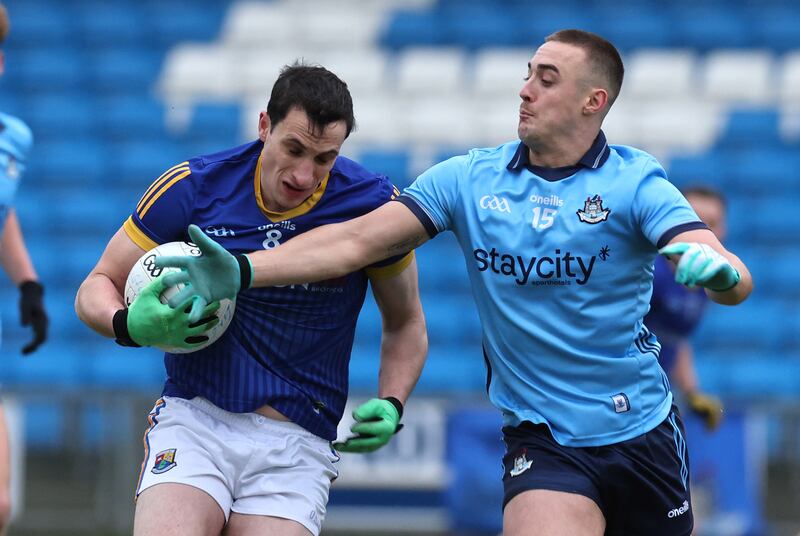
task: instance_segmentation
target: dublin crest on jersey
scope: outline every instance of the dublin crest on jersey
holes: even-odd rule
[[[576,212],[580,220],[580,221],[591,224],[595,224],[606,220],[612,209],[604,209],[601,196],[598,194],[591,197],[587,197],[583,210],[579,210]]]

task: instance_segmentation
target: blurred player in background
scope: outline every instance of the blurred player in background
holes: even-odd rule
[[[10,279],[20,289],[20,317],[23,326],[32,326],[34,339],[21,350],[24,355],[32,353],[47,339],[48,319],[43,302],[43,287],[39,281],[27,250],[13,204],[13,200],[21,176],[24,171],[32,143],[32,135],[27,125],[17,118],[0,112],[0,233],[0,263]],[[4,533],[11,511],[9,491],[10,477],[9,444],[7,426],[3,409],[0,404],[0,534]],[[9,17],[4,6],[0,3],[0,46],[5,41],[10,29]],[[0,76],[4,69],[4,55],[0,49]]]
[[[704,225],[652,156],[628,146],[609,146],[600,127],[621,86],[624,66],[615,47],[599,36],[578,30],[564,30],[549,36],[530,61],[520,95],[518,140],[453,158],[428,169],[397,199],[358,219],[317,229],[274,249],[235,257],[191,226],[203,253],[201,257],[156,259],[157,266],[181,266],[186,272],[167,275],[169,282],[191,282],[176,300],[199,295],[191,317],[198,318],[205,302],[248,292],[247,288],[331,278],[386,257],[408,251],[447,229],[454,232],[463,250],[482,324],[489,397],[504,415],[507,452],[505,459],[504,535],[689,535],[693,525],[684,432],[666,377],[658,363],[659,343],[643,324],[652,288],[652,263],[659,252],[680,259],[674,276],[680,284],[704,287],[712,300],[731,305],[743,302],[753,285],[747,268]]]
[[[428,350],[413,253],[403,253],[318,283],[251,289],[238,295],[234,319],[224,335],[210,347],[188,354],[166,354],[167,381],[162,396],[151,413],[134,522],[135,535],[220,535],[277,534],[284,536],[318,534],[325,515],[330,484],[337,476],[338,453],[330,447],[347,400],[349,361],[357,319],[369,282],[384,320],[378,396],[355,409],[354,437],[336,446],[343,452],[371,452],[388,442],[399,426],[403,405],[417,381]],[[322,67],[296,64],[283,69],[258,124],[258,141],[176,164],[151,185],[79,290],[75,305],[80,317],[95,330],[128,346],[164,341],[169,335],[153,321],[163,316],[186,347],[198,336],[182,307],[174,309],[158,301],[164,278],[156,279],[126,310],[121,296],[129,269],[143,253],[161,243],[190,239],[185,230],[191,222],[235,253],[275,247],[318,226],[362,216],[400,194],[386,177],[374,174],[338,153],[354,125],[352,99],[345,83]]]
[[[689,339],[701,320],[708,301],[706,294],[697,288],[688,288],[675,281],[675,265],[662,257],[656,258],[651,306],[644,323],[657,337],[661,345],[659,362],[684,398],[687,408],[700,417],[709,431],[715,430],[723,417],[721,401],[701,391],[695,368],[693,351]],[[721,193],[708,187],[698,186],[683,190],[685,197],[700,218],[721,242],[726,239],[726,205]]]

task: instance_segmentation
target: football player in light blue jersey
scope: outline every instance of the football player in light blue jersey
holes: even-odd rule
[[[344,452],[370,452],[386,444],[399,428],[403,405],[417,381],[428,349],[413,251],[403,253],[321,282],[254,288],[239,294],[232,323],[215,343],[188,354],[165,354],[167,377],[162,396],[151,413],[145,440],[145,458],[136,491],[135,535],[236,536],[263,534],[318,535],[324,520],[330,485],[337,475],[338,453],[330,447],[347,400],[349,362],[357,319],[370,285],[383,318],[379,395],[355,409],[354,437],[333,446]],[[183,306],[173,309],[158,300],[166,281],[158,277],[126,309],[122,294],[130,268],[143,253],[161,243],[214,236],[234,254],[278,246],[318,226],[364,215],[400,194],[387,179],[338,154],[354,123],[352,101],[346,84],[322,67],[296,64],[283,69],[272,90],[266,112],[259,114],[259,140],[213,154],[196,157],[171,167],[148,188],[131,216],[111,240],[100,260],[80,288],[76,301],[77,314],[92,328],[126,346],[151,345],[160,341],[190,348],[203,338],[204,325],[194,326]],[[187,236],[186,229],[190,223],[203,230]]]
[[[34,339],[21,349],[24,355],[32,353],[47,339],[48,319],[43,301],[43,289],[28,253],[13,204],[20,178],[25,170],[33,139],[31,131],[24,122],[13,116],[0,112],[0,263],[10,279],[20,289],[20,316],[22,325],[33,327]],[[4,534],[11,510],[9,491],[10,468],[9,464],[8,435],[3,408],[0,404],[0,534]],[[10,27],[9,18],[5,7],[0,3],[0,45],[5,41]],[[4,69],[4,55],[0,49],[0,76]]]
[[[675,280],[690,287],[701,286],[715,302],[733,305],[742,302],[752,290],[752,279],[742,261],[726,250],[701,221],[652,156],[632,147],[608,145],[600,126],[621,88],[624,69],[618,52],[606,39],[578,29],[554,32],[531,58],[521,90],[517,141],[455,157],[426,171],[396,200],[363,217],[337,225],[322,227],[278,248],[234,257],[205,236],[199,245],[204,255],[190,259],[160,259],[156,265],[184,267],[185,273],[168,276],[171,282],[192,282],[181,298],[193,294],[200,298],[191,317],[198,317],[205,302],[233,296],[247,288],[329,278],[416,247],[444,230],[453,232],[462,247],[483,328],[483,350],[488,366],[488,395],[505,419],[504,535],[690,535],[693,525],[684,434],[666,376],[658,364],[659,343],[643,323],[652,287],[654,260],[659,252],[677,260]]]

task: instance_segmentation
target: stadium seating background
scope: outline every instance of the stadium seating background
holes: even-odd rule
[[[121,0],[113,1],[7,0],[13,29],[4,49],[7,69],[0,83],[0,110],[23,118],[33,129],[36,145],[19,191],[17,207],[32,257],[47,288],[46,300],[52,323],[51,339],[31,358],[17,355],[30,334],[17,325],[16,294],[6,285],[2,292],[3,342],[0,381],[9,388],[78,391],[83,388],[157,394],[164,368],[156,351],[123,349],[89,331],[76,317],[72,306],[76,289],[151,181],[167,168],[189,156],[230,146],[254,138],[257,117],[280,66],[298,57],[324,63],[352,86],[359,126],[343,152],[405,187],[427,165],[470,148],[495,144],[515,138],[517,96],[527,59],[546,34],[562,27],[579,27],[596,31],[618,45],[628,67],[622,93],[605,126],[611,142],[637,145],[660,157],[675,184],[710,183],[725,191],[730,206],[729,244],[752,269],[757,288],[747,305],[736,309],[712,306],[695,339],[702,384],[728,401],[742,404],[800,400],[800,279],[795,268],[800,260],[800,180],[800,8],[795,0],[674,1],[665,6],[655,0],[534,2],[522,0],[383,0],[235,2],[212,0]],[[418,250],[422,294],[432,349],[417,393],[479,397],[485,381],[479,327],[456,242],[448,234]],[[363,394],[375,390],[380,317],[370,301],[360,320],[351,368],[352,389]],[[63,409],[55,399],[27,407],[26,430],[31,448],[58,448],[64,441]],[[82,439],[91,447],[104,434],[94,433]],[[772,436],[776,446],[783,432],[778,426]]]

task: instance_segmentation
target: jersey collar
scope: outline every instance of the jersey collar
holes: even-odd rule
[[[278,222],[297,217],[307,213],[319,202],[325,192],[330,174],[326,174],[317,189],[302,203],[293,209],[283,212],[277,212],[269,210],[266,206],[262,197],[260,181],[263,153],[260,153],[258,159],[254,175],[254,192],[258,206],[262,213],[272,222]]]
[[[528,160],[528,147],[522,142],[520,142],[515,152],[513,157],[507,166],[508,171],[517,171],[526,169],[539,176],[549,181],[554,181],[562,179],[572,175],[582,168],[596,169],[603,165],[609,156],[610,150],[605,135],[601,130],[586,153],[581,157],[576,165],[555,168],[551,168],[531,165]]]

